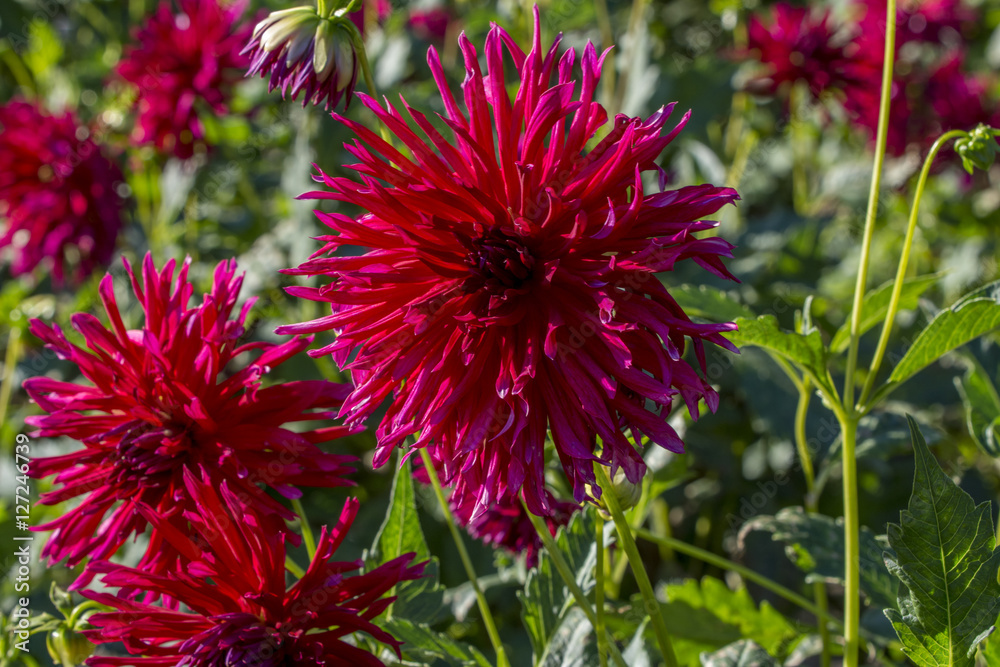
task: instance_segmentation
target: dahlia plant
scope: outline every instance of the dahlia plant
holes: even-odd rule
[[[995,333],[1000,317],[994,238],[983,231],[998,221],[995,49],[986,45],[997,18],[964,0],[858,0],[736,8],[725,3],[551,2],[539,7],[331,0],[301,7],[251,0],[133,0],[118,10],[74,3],[0,47],[0,318],[7,346],[0,373],[0,442],[13,441],[13,499],[0,499],[0,523],[16,543],[0,621],[0,665],[40,666],[40,638],[58,665],[220,667],[371,665],[590,666],[808,665],[966,667],[1000,664],[1000,639],[991,635],[1000,612],[1000,552],[987,498],[1000,484],[1000,397]],[[36,607],[44,584],[59,618]],[[123,270],[94,278],[120,252]],[[927,297],[937,292],[953,304],[939,309]]]

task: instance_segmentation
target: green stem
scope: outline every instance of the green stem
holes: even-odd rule
[[[807,136],[804,132],[805,126],[803,114],[804,101],[808,92],[803,81],[799,81],[792,86],[790,97],[790,115],[789,132],[792,143],[793,159],[792,177],[793,193],[793,208],[800,215],[806,215],[808,197],[808,177],[805,166]]]
[[[355,48],[365,82],[367,88],[371,97],[381,106],[382,102],[379,96],[365,47],[363,38],[357,33],[355,40]],[[392,138],[387,128],[383,123],[379,122],[379,129],[382,139],[391,146],[393,146]]]
[[[11,329],[8,340],[4,364],[4,373],[0,387],[0,430],[5,425],[12,393],[16,373],[16,365],[20,356],[20,342],[21,330],[16,326]]]
[[[479,583],[474,567],[444,494],[434,465],[426,448],[421,448],[420,452],[423,463],[451,534],[476,597],[477,601],[488,635],[497,657],[498,667],[511,667],[501,641],[491,612]]]
[[[586,615],[592,626],[596,629],[599,624],[596,614],[587,597],[583,592],[543,519],[533,514],[521,498],[525,511],[540,538],[556,569],[573,596],[577,604]],[[627,667],[614,641],[606,641],[612,659],[618,667]]]
[[[312,530],[303,506],[301,502],[298,498],[292,498],[291,503],[294,510],[298,516],[304,542],[306,547],[310,562],[315,557],[316,549],[316,544]]]
[[[860,525],[858,509],[857,470],[855,454],[858,416],[854,398],[862,303],[866,287],[869,258],[877,210],[888,128],[895,47],[896,13],[896,0],[887,0],[886,31],[880,105],[875,155],[858,272],[851,315],[850,338],[844,384],[844,393],[841,409],[835,411],[842,428],[843,490],[843,502],[845,529],[845,600],[844,667],[857,667],[859,658],[860,604],[860,566],[859,537]]]
[[[596,522],[595,539],[596,558],[595,571],[596,578],[595,593],[595,606],[596,622],[595,629],[597,640],[600,667],[607,667],[608,644],[605,627],[604,595],[606,550],[604,544],[604,522],[599,516]]]
[[[606,0],[595,0],[595,12],[601,36],[602,50],[614,46],[614,35]],[[610,61],[606,61],[605,69],[602,73],[602,93],[606,104],[611,104],[615,91],[616,65],[613,52]]]
[[[645,529],[639,529],[635,531],[639,537],[660,545],[668,547],[721,569],[735,572],[745,579],[751,581],[796,605],[816,616],[820,623],[830,623],[838,627],[843,627],[841,623],[818,606],[803,596],[760,574],[753,570],[705,550],[674,538],[657,535]]]
[[[894,56],[896,20],[896,0],[888,0],[887,4],[885,45],[879,116],[877,130],[875,156],[864,228],[862,245],[851,316],[850,338],[844,387],[843,406],[850,414],[854,412],[855,375],[860,334],[861,309],[866,286],[870,251],[878,205],[882,172],[885,155],[891,96]],[[849,665],[856,664],[856,655],[852,662],[848,656]]]
[[[619,537],[644,600],[645,607],[650,616],[659,647],[667,667],[679,667],[666,624],[663,618],[662,610],[637,548],[631,529],[623,513],[613,490],[613,485],[603,465],[599,462],[594,462],[598,485],[604,490],[602,497],[612,515]]]
[[[638,32],[641,24],[641,20],[646,8],[647,0],[633,0],[630,13],[627,42],[628,46],[625,62],[630,63],[634,60],[637,44]],[[620,112],[627,91],[631,68],[625,67],[619,80],[615,95],[608,112],[609,118],[614,118],[616,114]]]
[[[300,566],[292,559],[290,555],[286,555],[285,567],[295,576],[300,579],[304,576],[305,570]]]
[[[893,327],[895,317],[899,309],[899,304],[918,219],[920,203],[928,176],[933,162],[940,150],[947,141],[962,136],[968,136],[966,131],[952,130],[939,137],[930,150],[925,160],[918,180],[905,237],[889,305],[883,325],[875,354],[872,361],[858,402],[864,407],[873,387],[876,376],[887,348],[889,337]]]
[[[325,18],[329,16],[325,0],[317,0],[317,7],[316,11],[318,16]]]
[[[812,395],[811,380],[806,376],[799,388],[799,398],[796,411],[795,422],[795,440],[803,470],[807,492],[805,502],[807,512],[815,515],[818,511],[818,496],[815,485],[815,475],[806,435],[806,422],[808,410]],[[831,637],[826,623],[820,623],[819,628],[822,647],[821,658],[821,667],[830,667],[831,657]],[[815,581],[813,585],[813,595],[817,608],[826,614],[828,609],[828,598],[825,584],[821,581]]]

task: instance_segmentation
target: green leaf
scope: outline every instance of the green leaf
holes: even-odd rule
[[[995,385],[983,367],[970,355],[968,359],[969,369],[965,376],[953,380],[961,397],[966,414],[967,425],[971,435],[982,450],[991,456],[1000,458],[1000,396]]]
[[[760,646],[753,641],[744,639],[733,643],[713,653],[702,653],[701,658],[701,664],[705,667],[778,667],[779,663]]]
[[[437,558],[431,556],[422,531],[416,506],[410,464],[408,460],[396,469],[390,495],[390,503],[383,523],[375,537],[372,547],[366,559],[372,567],[411,552],[416,553],[415,562],[429,560],[424,577],[413,581],[402,582],[394,589],[398,599],[391,605],[391,616],[433,623],[443,606],[443,589],[439,583],[439,566]]]
[[[546,551],[539,552],[538,564],[529,574],[523,590],[517,594],[522,603],[522,617],[530,638],[536,659],[544,654],[547,646],[574,605],[573,596],[564,583]],[[575,514],[568,525],[561,528],[556,536],[556,542],[568,565],[575,574],[576,581],[586,595],[595,585],[593,572],[596,561],[594,507],[588,506]]]
[[[807,334],[780,330],[777,319],[772,315],[763,315],[756,319],[738,318],[735,321],[740,330],[725,334],[736,346],[758,346],[793,363],[810,375],[814,381],[832,392],[832,386],[827,368],[827,354],[819,332],[814,330]]]
[[[908,592],[898,598],[899,610],[885,610],[909,656],[920,667],[972,667],[977,646],[992,630],[1000,608],[1000,585],[997,578],[1000,565],[1000,550],[996,549],[990,503],[978,505],[945,474],[929,450],[915,422],[911,420],[910,425],[916,461],[913,491],[907,510],[901,512],[900,525],[890,524],[888,532],[889,543],[895,553],[885,557],[890,572],[900,578]]]
[[[859,335],[865,333],[878,324],[883,322],[887,313],[895,280],[891,280],[866,294],[862,302]],[[911,278],[904,280],[899,303],[899,310],[911,310],[917,307],[920,296],[935,283],[941,277],[942,273],[936,273]],[[834,353],[841,353],[847,349],[850,339],[850,320],[839,328],[830,343],[830,350]]]
[[[994,633],[989,636],[984,645],[983,643],[980,647],[980,656],[987,666],[991,667],[996,665],[1000,665],[1000,634]]]
[[[705,576],[701,581],[690,579],[678,584],[668,584],[665,589],[667,601],[661,605],[666,623],[674,640],[674,647],[681,665],[699,665],[699,655],[706,651],[714,651],[742,638],[752,639],[769,651],[783,657],[794,648],[800,635],[794,626],[765,601],[758,607],[745,587],[733,591],[721,580]]]
[[[542,656],[538,662],[536,667],[582,667],[599,664],[598,649],[592,627],[584,612],[577,607],[572,607],[562,620],[558,628],[549,641]]]
[[[893,370],[888,381],[893,386],[903,382],[948,352],[1000,326],[1000,280],[983,287],[961,298],[951,307],[940,312],[917,337]]]
[[[741,530],[739,538],[742,543],[749,531],[760,530],[770,532],[774,540],[785,543],[787,556],[802,570],[807,573],[806,582],[822,581],[828,583],[843,584],[845,568],[844,557],[844,535],[843,520],[816,514],[807,514],[802,507],[791,507],[780,510],[776,516],[761,516],[748,521]],[[885,566],[883,556],[886,547],[867,527],[862,527],[860,538],[861,589],[873,604],[886,608],[895,608],[895,601],[898,585]]]
[[[753,314],[746,306],[738,302],[730,293],[704,285],[695,285],[685,284],[678,287],[670,286],[670,294],[684,310],[690,316],[703,318],[715,322],[728,322],[740,318],[752,318]]]
[[[432,665],[440,663],[457,667],[491,667],[490,663],[480,651],[472,646],[453,639],[447,635],[436,631],[425,625],[401,618],[395,617],[380,624],[390,634],[404,643],[401,649],[405,659]],[[394,660],[394,655],[390,654]]]

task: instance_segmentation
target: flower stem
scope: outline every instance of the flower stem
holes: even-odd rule
[[[595,629],[597,640],[600,667],[607,667],[607,654],[608,650],[604,616],[605,570],[606,551],[604,545],[604,522],[599,516],[596,521],[595,540],[596,559],[595,570],[596,577],[595,594],[595,606],[596,622]]]
[[[355,38],[355,48],[362,72],[363,77],[370,96],[375,100],[377,104],[381,103],[365,47],[363,38],[358,33]],[[379,129],[382,139],[391,146],[393,146],[392,138],[387,128],[383,123],[379,122]]]
[[[285,567],[295,576],[300,579],[304,576],[305,570],[294,561],[290,556],[286,555]]]
[[[623,513],[613,490],[613,486],[603,465],[596,461],[595,468],[598,484],[604,491],[602,498],[610,511],[623,547],[644,600],[646,611],[649,613],[660,650],[667,667],[678,667],[678,663],[660,606],[633,537],[632,530]]]
[[[635,530],[638,536],[651,542],[668,547],[721,569],[735,572],[747,580],[753,582],[798,606],[816,616],[820,623],[831,623],[839,627],[843,627],[841,623],[818,606],[803,596],[762,575],[751,569],[724,558],[704,549],[689,544],[675,538],[657,535],[645,529],[640,529]]]
[[[859,541],[860,522],[858,512],[857,470],[855,457],[858,416],[854,398],[862,303],[866,286],[868,266],[875,221],[877,215],[881,178],[886,148],[895,52],[896,0],[887,0],[886,17],[886,30],[879,116],[872,176],[850,324],[850,338],[844,384],[842,408],[835,411],[842,428],[843,507],[845,538],[845,602],[844,667],[857,667],[859,658],[860,604],[860,564]]]
[[[472,562],[443,492],[436,470],[428,452],[425,448],[421,448],[420,453],[423,463],[451,534],[476,597],[477,601],[488,635],[497,657],[498,667],[511,667],[501,641],[491,612],[479,583]]]
[[[598,25],[601,36],[601,49],[603,50],[614,46],[614,34],[606,0],[595,0],[594,6]],[[610,104],[614,96],[616,73],[616,64],[612,54],[612,60],[605,65],[607,71],[602,73],[602,82],[604,100],[606,104]]]
[[[8,337],[4,366],[4,372],[0,386],[0,430],[5,424],[11,398],[13,386],[16,374],[16,365],[20,356],[20,340],[21,332],[19,328],[15,326],[11,330]]]
[[[600,625],[597,616],[588,599],[579,586],[573,573],[570,569],[543,519],[533,514],[524,502],[525,511],[541,540],[555,567],[577,603],[595,629]],[[627,667],[614,641],[608,641],[607,645],[612,659],[618,667]],[[603,542],[598,542],[599,548]],[[605,636],[607,631],[605,627]]]
[[[316,551],[316,543],[308,519],[301,501],[297,498],[292,498],[291,503],[294,510],[298,516],[303,538],[310,561],[314,558]]]
[[[872,388],[885,353],[895,317],[899,309],[899,303],[918,219],[920,202],[932,164],[938,153],[945,143],[952,139],[968,135],[966,131],[952,130],[939,137],[930,150],[925,160],[918,180],[905,237],[889,305],[883,325],[875,354],[872,361],[858,402],[864,407]]]
[[[627,48],[625,62],[630,63],[634,60],[638,47],[637,43],[640,29],[647,5],[647,0],[633,0],[631,8],[627,38]],[[608,110],[608,115],[611,119],[621,112],[625,97],[627,93],[631,69],[630,67],[625,67],[619,80],[614,98]]]

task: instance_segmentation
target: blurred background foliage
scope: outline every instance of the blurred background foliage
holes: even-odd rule
[[[732,55],[745,43],[748,16],[767,10],[756,0],[664,0],[606,1],[612,36],[598,26],[599,5],[589,0],[540,0],[545,44],[562,31],[565,46],[616,43],[608,62],[603,101],[631,115],[646,115],[670,101],[692,111],[691,121],[659,162],[677,185],[710,182],[737,187],[743,200],[723,216],[718,233],[737,245],[730,267],[741,284],[714,284],[755,315],[772,314],[788,329],[811,295],[811,318],[828,341],[848,317],[872,159],[867,136],[839,117],[836,105],[817,103],[801,108],[800,123],[789,123],[787,100],[739,92],[755,66]],[[348,175],[351,158],[342,146],[351,134],[321,109],[283,101],[258,78],[237,85],[228,115],[202,110],[210,151],[183,162],[128,144],[133,122],[131,90],[110,76],[133,32],[154,9],[154,0],[5,0],[0,3],[0,103],[19,97],[40,100],[50,109],[74,108],[85,123],[102,129],[103,142],[124,168],[129,205],[119,250],[133,261],[152,248],[157,263],[190,255],[197,280],[206,287],[216,262],[235,256],[247,276],[242,297],[258,296],[250,337],[275,340],[274,327],[319,316],[317,304],[287,296],[281,289],[294,282],[277,271],[300,263],[319,246],[310,238],[323,232],[308,203],[295,197],[312,189],[313,164],[329,173]],[[792,440],[796,390],[765,354],[749,349],[737,357],[722,351],[709,352],[709,376],[722,395],[718,412],[684,426],[689,452],[653,504],[651,523],[692,544],[729,556],[797,590],[803,586],[801,573],[789,566],[780,546],[759,532],[740,544],[736,532],[746,519],[801,503],[805,489]],[[862,522],[879,534],[907,503],[913,467],[903,412],[917,414],[927,435],[976,501],[996,499],[1000,480],[998,461],[982,454],[969,434],[955,379],[965,375],[972,357],[995,379],[1000,365],[994,334],[927,370],[864,423],[859,462]],[[914,275],[942,274],[902,318],[890,349],[900,349],[938,309],[972,288],[997,278],[997,230],[1000,225],[1000,167],[968,177],[949,151],[926,190],[912,263]],[[66,328],[72,312],[100,312],[97,275],[75,288],[56,288],[42,272],[16,280],[0,268],[0,360],[15,339],[23,346],[17,363],[0,374],[13,389],[1,428],[0,570],[12,570],[13,437],[27,431],[23,419],[36,411],[19,387],[24,378],[44,373],[72,381],[71,368],[40,348],[25,328],[30,317],[52,318]],[[464,77],[454,40],[462,30],[478,45],[496,20],[527,48],[531,32],[527,5],[507,0],[494,4],[473,0],[443,5],[452,16],[443,39],[415,29],[407,19],[421,3],[396,2],[384,23],[368,21],[367,42],[380,91],[393,100],[401,93],[417,109],[444,112],[423,55],[435,45],[456,88]],[[305,492],[305,508],[315,525],[336,516],[347,494],[359,496],[363,509],[342,555],[358,558],[374,536],[387,506],[391,469],[371,470],[374,435],[370,430],[337,445],[361,458],[354,488]],[[871,287],[892,279],[919,161],[910,153],[889,160],[871,266]],[[488,591],[514,664],[528,664],[530,652],[514,590],[525,574],[511,558],[474,542],[471,553],[481,574],[501,573]],[[807,421],[821,490],[818,507],[833,517],[841,511],[836,425],[827,409],[814,400]],[[980,16],[971,34],[963,35],[969,70],[987,72],[1000,68],[1000,0],[969,3]],[[463,583],[457,555],[432,502],[421,502],[425,532],[447,588]],[[728,575],[682,555],[640,543],[652,573],[663,579]],[[265,379],[270,382],[319,377],[343,379],[330,360],[299,356]],[[31,590],[34,611],[50,611],[49,583],[69,584],[72,572],[34,563]],[[442,622],[448,634],[488,648],[474,611]],[[696,307],[706,273],[680,270],[662,278]],[[68,451],[74,442],[31,441],[33,458]],[[277,0],[253,0],[246,18],[291,5]],[[751,585],[755,599],[768,599],[793,621],[801,612]],[[31,522],[36,525],[61,514],[60,507],[33,506]],[[0,589],[0,610],[14,605],[13,581],[6,577]],[[346,114],[369,124],[373,118],[355,101]],[[875,345],[871,336],[862,339],[862,359]],[[125,287],[119,261],[110,268]],[[991,94],[1000,97],[1000,79],[993,79]],[[35,642],[41,665],[50,660]]]

